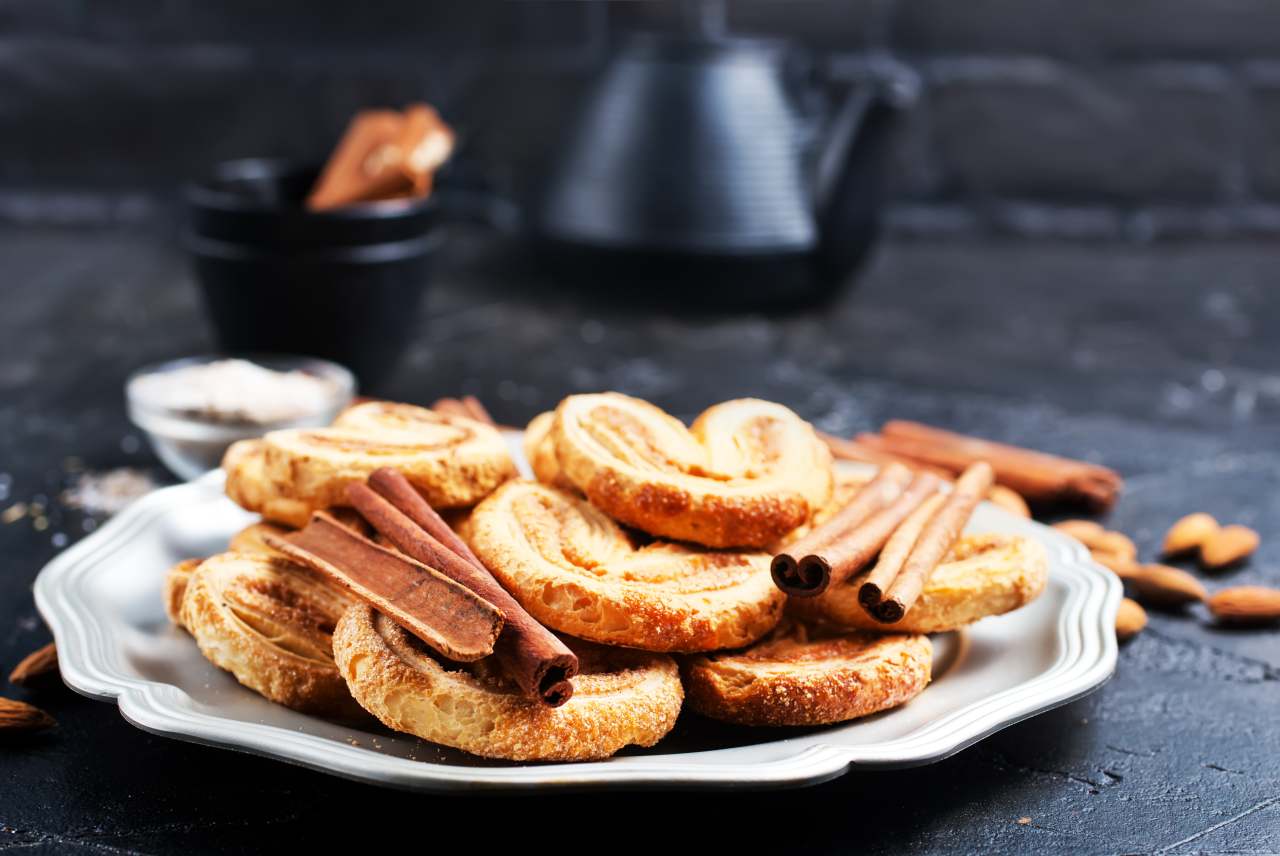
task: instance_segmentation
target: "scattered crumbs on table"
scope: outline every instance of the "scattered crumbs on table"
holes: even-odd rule
[[[139,498],[155,489],[158,485],[145,471],[127,467],[123,467],[103,472],[84,472],[79,475],[75,483],[61,495],[62,502],[69,507],[91,514],[114,515]]]
[[[49,525],[49,519],[43,515],[33,518],[32,526],[35,531],[43,531],[47,529]]]
[[[18,502],[5,509],[0,515],[0,521],[7,525],[18,521],[25,517],[28,513],[28,505],[24,502]]]
[[[1031,824],[1031,818],[1026,816],[1018,818],[1017,823],[1019,825],[1025,826]]]
[[[62,532],[56,532],[51,538],[51,543],[53,547],[61,549],[67,545],[68,541],[68,536]]]

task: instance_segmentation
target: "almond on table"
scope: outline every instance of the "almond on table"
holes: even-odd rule
[[[1219,531],[1220,526],[1216,519],[1204,512],[1196,512],[1185,516],[1174,523],[1168,531],[1163,541],[1162,554],[1166,556],[1177,555],[1200,547],[1213,535]]]
[[[1202,583],[1189,573],[1178,568],[1160,564],[1136,565],[1136,570],[1129,574],[1119,574],[1130,586],[1138,600],[1156,606],[1175,607],[1206,600],[1208,593]]]
[[[1222,623],[1243,625],[1272,623],[1280,619],[1280,590],[1259,586],[1242,586],[1224,589],[1213,595],[1208,602],[1210,612]]]
[[[41,731],[56,725],[54,718],[39,708],[21,701],[0,697],[0,734]]]
[[[1117,638],[1120,642],[1126,641],[1136,635],[1144,629],[1147,623],[1147,615],[1144,609],[1132,599],[1124,598],[1121,602],[1117,613],[1115,625]]]
[[[1260,542],[1260,538],[1257,532],[1243,525],[1229,525],[1219,530],[1208,538],[1201,546],[1201,563],[1211,569],[1223,568],[1244,560],[1256,550]]]

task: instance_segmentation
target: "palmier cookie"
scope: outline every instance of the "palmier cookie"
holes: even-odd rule
[[[547,627],[592,641],[653,651],[695,652],[747,645],[771,629],[779,619],[786,597],[772,584],[767,553],[719,551],[661,542],[636,547],[619,524],[581,498],[534,482],[516,480],[505,485],[474,509],[462,530],[474,552],[526,609]]]
[[[708,717],[738,724],[760,726],[809,726],[842,722],[898,706],[920,693],[931,680],[932,648],[929,638],[921,634],[875,634],[859,632],[821,632],[791,621],[743,652],[705,655],[688,658],[681,669],[690,708]]]
[[[269,520],[296,527],[304,526],[314,510],[346,504],[345,488],[351,483],[362,481],[376,468],[391,467],[400,471],[439,509],[473,505],[516,472],[504,440],[495,428],[460,416],[443,415],[421,407],[385,402],[366,402],[345,410],[330,428],[274,430],[259,440],[242,441],[231,446],[224,459],[227,495],[243,507],[260,513]]]
[[[651,534],[716,547],[765,547],[806,521],[827,501],[832,489],[831,454],[809,424],[781,405],[753,399],[732,400],[709,408],[689,428],[648,402],[614,393],[569,396],[558,406],[550,434],[562,476],[582,490],[592,503],[616,519]]]
[[[858,592],[866,574],[861,574],[815,598],[792,599],[788,608],[791,615],[828,622],[840,626],[885,632],[930,633],[954,630],[989,616],[1004,614],[1026,605],[1041,594],[1047,582],[1047,556],[1039,543],[1019,535],[984,533],[961,536],[946,560],[935,569],[919,598],[900,622],[887,626],[872,620],[858,601]]]
[[[667,656],[568,641],[579,657],[581,671],[573,679],[574,691],[570,701],[554,709],[526,697],[500,675],[488,659],[465,665],[438,660],[426,647],[372,607],[362,603],[351,607],[339,621],[334,637],[334,657],[356,700],[387,727],[480,756],[522,761],[575,761],[605,758],[628,745],[652,746],[672,728],[680,711],[683,694],[676,664]]]
[[[578,489],[562,475],[556,456],[552,435],[555,414],[552,410],[537,415],[527,424],[523,437],[523,449],[525,456],[536,479],[543,484],[576,493]]]
[[[241,683],[269,699],[299,711],[337,719],[362,718],[333,660],[331,638],[337,621],[352,599],[304,568],[268,556],[227,552],[203,561],[188,578],[180,612],[181,624],[192,634],[205,657],[215,665],[230,672]]]
[[[190,578],[203,560],[196,558],[182,560],[171,567],[166,574],[163,586],[163,599],[166,615],[174,625],[181,628],[183,624],[181,612],[182,604]]]

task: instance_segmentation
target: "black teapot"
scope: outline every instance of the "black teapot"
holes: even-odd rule
[[[886,163],[897,121],[919,88],[913,75],[896,65],[870,83],[849,86],[824,117],[818,105],[832,105],[813,74],[796,74],[796,53],[776,40],[634,33],[627,37],[586,100],[529,212],[529,226],[555,261],[579,269],[600,284],[676,290],[682,297],[743,304],[804,299],[835,289],[856,269],[874,240],[884,199]]]

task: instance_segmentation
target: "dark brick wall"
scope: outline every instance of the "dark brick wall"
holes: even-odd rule
[[[253,154],[321,157],[356,107],[423,97],[440,105],[465,136],[468,161],[500,187],[518,191],[522,177],[535,173],[584,84],[607,53],[610,36],[624,29],[673,26],[680,7],[655,0],[620,2],[433,2],[394,0],[357,4],[295,0],[148,1],[0,0],[0,218],[26,220],[145,220],[159,217],[176,184],[222,158]],[[1280,1],[1259,0],[726,0],[730,30],[786,36],[817,50],[836,69],[856,76],[869,56],[890,56],[915,68],[925,85],[895,163],[895,227],[914,232],[1009,232],[1131,237],[1276,231],[1280,222]]]

